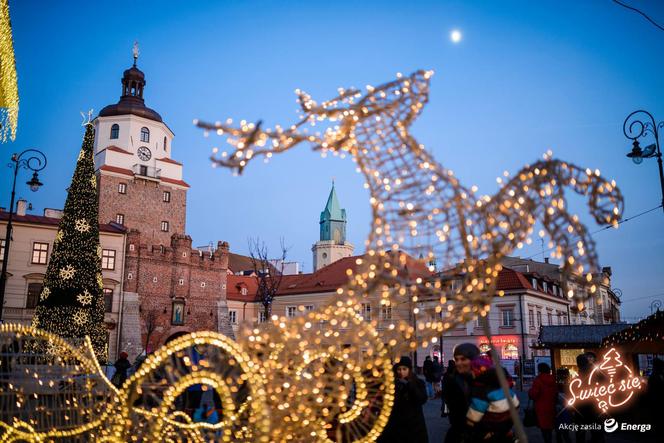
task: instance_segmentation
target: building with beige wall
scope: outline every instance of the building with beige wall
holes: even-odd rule
[[[30,325],[42,286],[60,219],[56,217],[41,216],[26,214],[25,201],[19,201],[18,209],[13,218],[13,239],[10,244],[9,259],[7,266],[8,276],[2,317],[4,321]],[[123,276],[125,251],[125,228],[114,224],[100,224],[100,242],[102,249],[102,270],[106,311],[105,321],[108,330],[109,362],[117,358],[120,339],[120,332]],[[0,213],[0,235],[4,236],[9,214],[6,210]],[[3,256],[5,241],[0,239],[0,261]],[[50,210],[48,215],[58,215],[59,211]]]

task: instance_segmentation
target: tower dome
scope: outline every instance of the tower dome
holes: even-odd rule
[[[122,93],[118,103],[104,107],[99,113],[100,118],[101,117],[131,114],[159,122],[163,122],[161,116],[154,110],[145,106],[143,96],[144,88],[146,84],[145,75],[141,70],[137,68],[138,49],[136,45],[134,48],[134,61],[133,66],[124,71],[122,79]]]

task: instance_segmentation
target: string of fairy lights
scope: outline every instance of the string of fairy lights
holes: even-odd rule
[[[18,123],[18,117],[19,99],[13,42],[8,0],[0,0],[0,59],[3,63],[0,63],[0,141],[15,140]]]

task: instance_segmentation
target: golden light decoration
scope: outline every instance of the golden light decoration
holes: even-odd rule
[[[0,140],[5,141],[9,138],[11,141],[15,140],[18,122],[18,116],[19,100],[13,41],[9,11],[8,0],[0,0]]]
[[[439,164],[409,132],[409,127],[428,102],[429,84],[433,72],[420,70],[377,87],[367,86],[365,91],[340,89],[337,96],[319,104],[303,91],[296,91],[301,111],[300,120],[291,126],[269,129],[244,121],[234,126],[232,121],[209,123],[194,121],[196,125],[225,139],[232,149],[229,153],[213,148],[212,165],[227,167],[241,173],[250,162],[258,158],[268,161],[272,156],[306,143],[322,155],[350,156],[365,179],[365,188],[369,190],[372,213],[372,228],[366,243],[366,254],[358,260],[358,272],[348,271],[349,281],[337,295],[349,297],[358,307],[363,300],[377,300],[381,306],[404,311],[391,322],[371,322],[380,329],[385,341],[395,346],[395,353],[434,343],[442,333],[458,325],[488,314],[503,257],[530,242],[535,223],[541,224],[541,237],[548,236],[555,255],[562,263],[564,290],[570,300],[582,309],[588,293],[595,295],[600,273],[593,241],[579,217],[568,212],[567,191],[585,196],[592,216],[599,223],[617,226],[623,209],[623,200],[615,182],[602,179],[599,171],[581,168],[545,155],[544,159],[523,168],[510,178],[507,172],[497,180],[501,188],[495,196],[475,196],[476,187],[465,188],[450,170]],[[567,287],[568,277],[580,282],[581,292]],[[418,261],[421,272],[413,273],[413,261]]]

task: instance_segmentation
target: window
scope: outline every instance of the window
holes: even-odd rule
[[[201,288],[205,288],[206,286],[206,282],[201,282]]]
[[[295,306],[287,306],[286,309],[286,315],[288,318],[292,318],[296,316],[297,312],[297,307]]]
[[[154,282],[152,283],[157,283],[158,279],[156,276],[154,276],[152,281]]]
[[[38,242],[33,242],[32,259],[32,264],[47,264],[48,249],[49,247],[48,243]]]
[[[538,288],[537,281],[535,278],[531,278],[533,279],[531,280],[533,288],[536,289]]]
[[[128,281],[129,280],[132,280],[133,279],[133,275],[130,271],[127,276]]]
[[[161,224],[161,231],[166,232],[170,231],[169,230],[169,222],[167,221],[162,221]]]
[[[118,186],[118,192],[121,194],[126,194],[126,183],[119,183]]]
[[[182,285],[180,286],[184,285],[184,279],[182,278],[180,278],[178,283],[180,284],[178,285]]]
[[[488,322],[488,317],[486,316],[483,317],[479,315],[475,321],[475,327],[478,328],[485,328]]]
[[[505,327],[513,327],[514,325],[514,311],[512,310],[502,310],[502,326]]]
[[[370,319],[371,321],[371,305],[368,303],[362,303],[361,308],[362,306],[362,310],[361,314],[364,319],[369,321]]]
[[[249,290],[245,287],[242,287],[240,291],[243,296],[247,295],[248,291]]]
[[[547,282],[543,282],[543,292],[546,292],[544,293],[548,292],[548,286]]]
[[[109,270],[115,270],[115,264],[116,250],[104,249],[102,251],[102,264],[101,262],[102,269]]]
[[[528,313],[529,317],[529,327],[534,328],[534,311],[531,309],[530,308]]]
[[[149,139],[150,137],[150,132],[148,128],[146,127],[142,127],[141,130],[140,134],[140,138],[141,142],[146,142],[146,143],[150,141]]]
[[[30,309],[36,307],[38,300],[43,288],[43,283],[29,283],[28,288],[26,302],[26,308]]]
[[[174,325],[184,325],[184,300],[177,300],[173,301],[172,308],[172,314],[171,323]]]
[[[110,139],[118,139],[119,137],[119,125],[117,124],[113,124],[111,127],[110,135]]]
[[[391,320],[392,318],[392,307],[390,306],[382,306],[381,309],[381,316],[382,320]]]
[[[0,239],[0,261],[2,261],[4,260],[5,246],[5,239]]]
[[[537,325],[538,327],[542,325],[542,315],[541,311],[538,311],[537,314]]]
[[[314,310],[314,306],[312,305],[305,305],[304,307],[304,311],[306,312],[310,312]]]
[[[167,137],[165,136],[164,135],[163,144],[164,151],[167,151]]]
[[[266,318],[267,319],[265,311],[260,311],[258,317],[258,321],[259,323],[263,323],[266,322]]]
[[[113,298],[113,289],[109,288],[104,288],[103,291],[104,300],[105,312],[108,313],[112,312]]]
[[[164,191],[163,194],[163,202],[170,202],[171,200],[171,195],[169,191]]]
[[[237,311],[235,310],[229,310],[229,319],[230,323],[234,325],[237,324]]]
[[[548,325],[552,325],[553,324],[552,313],[553,312],[549,312],[548,311],[547,316]]]
[[[124,214],[118,214],[120,213],[116,214],[116,223],[120,225],[124,225],[124,218],[125,220]]]

